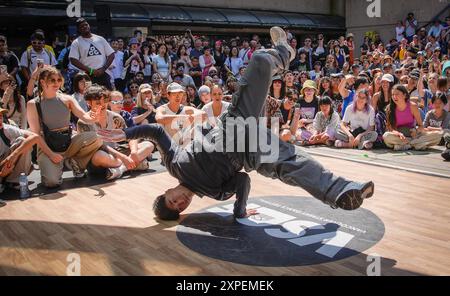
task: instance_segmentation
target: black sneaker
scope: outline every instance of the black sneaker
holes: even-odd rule
[[[373,195],[374,191],[374,183],[370,181],[371,182],[363,183],[351,182],[345,187],[342,193],[338,196],[336,204],[339,208],[346,210],[354,210],[358,208],[362,205],[364,199],[369,198]]]
[[[443,151],[441,155],[446,161],[450,161],[450,149],[446,149],[444,152]]]

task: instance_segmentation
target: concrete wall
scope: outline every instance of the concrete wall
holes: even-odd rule
[[[339,15],[344,16],[345,12],[342,5],[345,0],[274,0],[207,0],[209,1],[201,0],[168,0],[164,1],[158,0],[107,0],[111,2],[119,2],[123,3],[127,2],[140,3],[161,4],[190,6],[226,8],[251,9],[276,11],[295,12],[327,14],[331,14],[331,7],[336,6],[335,12]],[[333,2],[339,3],[337,5],[331,4]]]
[[[413,12],[420,25],[424,25],[434,18],[439,12],[447,6],[449,2],[445,0],[401,0],[397,1],[389,0],[381,0],[381,17],[377,17],[371,18],[367,16],[367,8],[370,3],[365,0],[346,0],[346,22],[347,32],[351,32],[355,35],[356,51],[359,56],[359,47],[362,43],[365,32],[370,31],[377,31],[380,35],[382,40],[386,42],[390,39],[395,37],[395,28],[397,20],[405,19],[409,11]],[[448,10],[444,17],[450,13]]]

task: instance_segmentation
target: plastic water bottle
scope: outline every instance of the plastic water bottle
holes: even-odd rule
[[[20,199],[26,199],[30,197],[30,191],[28,185],[28,181],[27,176],[25,173],[21,173],[20,178],[19,176],[20,192]]]

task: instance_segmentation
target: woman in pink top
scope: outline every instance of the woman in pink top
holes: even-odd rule
[[[438,145],[442,136],[442,132],[436,131],[425,131],[417,104],[410,101],[409,93],[404,85],[395,85],[392,90],[392,100],[386,109],[387,127],[387,132],[383,134],[383,139],[387,147],[392,148],[395,150],[408,150],[412,148],[416,150],[425,150],[431,146]]]

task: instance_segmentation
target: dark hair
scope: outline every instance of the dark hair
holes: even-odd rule
[[[394,100],[391,100],[389,106],[386,108],[389,108],[389,114],[387,119],[389,123],[392,127],[396,127],[396,116],[395,112],[396,108],[396,104],[395,104]],[[392,89],[392,91],[396,90],[402,92],[405,96],[406,98],[406,102],[408,102],[410,98],[410,95],[407,89],[404,85],[400,84],[396,84]]]
[[[42,33],[36,32],[32,34],[30,38],[30,40],[34,40],[45,41],[45,37]]]
[[[140,30],[135,30],[133,33],[133,35],[137,35],[135,34],[140,33],[142,34],[142,31]]]
[[[179,67],[183,67],[184,69],[185,65],[185,64],[181,62],[177,62],[179,63],[176,63],[176,67],[178,70]]]
[[[448,102],[447,95],[443,92],[438,91],[432,98],[431,100],[433,104],[434,104],[437,99],[441,100],[444,105],[446,105]]]
[[[76,21],[76,27],[79,28],[79,27],[82,23],[87,22],[86,19],[82,18],[78,18]]]
[[[181,58],[181,50],[184,46],[185,51],[185,55],[187,55],[187,49],[185,45],[183,44],[181,44],[178,48],[177,53],[177,57],[180,58]]]
[[[357,91],[356,92],[354,96],[355,96],[354,100],[352,104],[353,104],[353,112],[356,112],[357,110],[357,105],[356,100],[358,97],[360,93],[365,95],[366,97],[366,104],[364,110],[364,112],[369,113],[370,108],[370,104],[369,99],[370,101],[370,96],[368,90],[364,89],[363,90]]]
[[[447,89],[447,83],[448,85],[447,77],[443,76],[442,76],[438,78],[437,83],[437,89],[443,88]]]
[[[72,82],[74,92],[79,93],[79,82],[84,79],[84,80],[89,81],[91,81],[90,76],[83,72],[80,72],[76,74],[73,79],[73,84]]]
[[[175,220],[179,219],[179,212],[176,211],[168,208],[166,205],[165,200],[165,195],[159,195],[155,200],[153,204],[153,210],[155,214],[159,219],[164,220]]]
[[[106,87],[96,84],[93,84],[93,85],[87,88],[85,93],[84,96],[85,100],[88,101],[97,101],[101,99],[102,97],[106,99],[109,99],[110,92],[109,91]]]
[[[377,107],[378,111],[382,111],[384,112],[386,107],[390,102],[392,99],[392,91],[394,84],[394,82],[390,82],[389,84],[389,88],[388,92],[389,102],[387,103],[385,102],[385,98],[384,91],[381,87],[380,93],[380,97],[377,102]]]
[[[364,84],[368,84],[369,82],[367,78],[363,77],[358,77],[355,81],[354,85],[354,89],[356,90],[358,89],[360,85]]]
[[[286,85],[284,80],[282,78],[281,81],[281,85],[280,98],[277,99],[284,99],[284,98],[286,95]],[[274,97],[274,92],[273,83],[275,80],[271,82],[270,88],[270,92],[269,90],[270,96]]]
[[[330,112],[329,117],[330,119],[334,112],[333,103],[330,97],[328,96],[324,96],[320,98],[319,99],[318,104],[320,109],[320,106],[325,105],[330,105]]]

